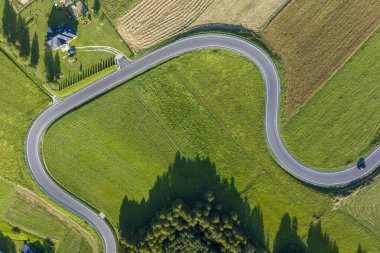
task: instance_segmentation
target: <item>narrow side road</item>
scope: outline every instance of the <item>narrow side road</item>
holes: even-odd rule
[[[44,167],[40,151],[40,142],[46,130],[53,122],[66,113],[136,75],[141,73],[159,64],[183,53],[206,48],[220,48],[237,52],[245,56],[258,66],[264,78],[266,87],[265,129],[268,146],[283,169],[297,178],[310,184],[322,187],[341,187],[363,178],[375,170],[380,164],[380,146],[364,159],[366,165],[366,169],[360,170],[355,166],[350,167],[340,171],[330,172],[322,172],[306,166],[297,161],[287,150],[281,139],[278,126],[279,108],[280,84],[277,69],[271,58],[257,46],[237,37],[225,35],[210,34],[194,36],[179,40],[154,51],[143,57],[131,63],[71,95],[46,109],[34,122],[29,131],[26,144],[26,158],[32,175],[42,189],[55,201],[70,211],[82,217],[96,228],[102,238],[106,253],[113,253],[117,251],[117,246],[114,234],[106,222],[94,211],[65,191],[53,181]]]

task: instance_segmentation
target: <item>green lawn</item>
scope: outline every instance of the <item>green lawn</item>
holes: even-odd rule
[[[309,223],[320,219],[332,239],[336,240],[342,252],[356,252],[359,241],[373,252],[380,251],[379,236],[373,234],[351,217],[344,207],[334,207],[333,200],[329,195],[318,192],[302,185],[282,171],[269,154],[265,140],[263,115],[265,92],[263,82],[259,70],[248,60],[234,53],[218,50],[203,50],[197,52],[189,53],[161,65],[67,115],[52,125],[47,132],[44,142],[43,149],[45,160],[50,171],[60,183],[99,210],[104,212],[117,231],[118,226],[119,212],[123,197],[138,201],[146,199],[158,176],[162,175],[173,161],[177,151],[193,159],[197,155],[210,158],[215,164],[217,172],[222,178],[229,179],[234,178],[234,184],[242,195],[247,198],[252,207],[257,204],[261,206],[264,216],[265,233],[272,244],[282,216],[286,212],[297,216],[299,232],[302,239],[306,240]]]
[[[1,109],[0,116],[0,232],[16,240],[17,247],[22,246],[22,241],[29,239],[32,241],[44,239],[48,237],[55,241],[57,251],[63,247],[72,247],[78,250],[72,252],[91,252],[90,243],[82,236],[82,229],[65,215],[59,212],[54,208],[48,205],[46,201],[31,191],[38,188],[29,173],[24,157],[24,143],[28,129],[30,125],[39,112],[49,104],[49,99],[2,53],[0,53],[0,60],[2,63],[0,70],[0,105]],[[21,229],[21,234],[15,234],[10,231],[15,225]],[[89,234],[89,238],[94,242],[93,236]],[[70,234],[75,240],[68,239]]]
[[[282,133],[285,144],[289,151],[302,162],[316,168],[323,170],[335,170],[356,162],[380,144],[380,61],[380,31],[377,31],[364,45],[332,78],[292,119],[283,126]]]

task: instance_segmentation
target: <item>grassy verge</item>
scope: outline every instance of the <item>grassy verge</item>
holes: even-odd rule
[[[30,124],[42,109],[48,105],[50,99],[45,95],[35,85],[8,57],[1,53],[0,60],[3,64],[0,70],[0,105],[2,109],[0,116],[0,205],[0,232],[19,242],[24,239],[37,240],[42,244],[44,239],[48,237],[54,241],[57,250],[61,249],[61,246],[66,245],[78,249],[73,252],[89,252],[98,247],[96,237],[78,225],[78,217],[74,221],[68,216],[57,209],[50,206],[51,202],[41,193],[31,177],[25,163],[24,142]],[[22,230],[16,234],[9,230],[14,227],[18,227]],[[76,239],[71,241],[68,235]],[[17,243],[17,247],[22,246],[22,243]],[[82,221],[81,225],[88,228]]]
[[[283,126],[282,133],[284,141],[290,152],[302,162],[316,168],[326,170],[335,170],[356,163],[362,157],[379,145],[380,123],[380,91],[379,87],[380,65],[380,31],[377,31],[365,44],[327,83],[292,119]]]
[[[321,221],[332,239],[336,240],[342,252],[355,252],[359,241],[374,252],[380,250],[378,243],[379,237],[364,228],[342,208],[334,205],[332,197],[304,186],[283,172],[273,160],[267,149],[264,132],[264,86],[259,70],[245,58],[237,54],[220,50],[205,50],[186,54],[161,65],[117,88],[67,115],[52,125],[47,132],[43,147],[47,166],[56,179],[71,191],[105,213],[116,230],[118,229],[121,204],[124,197],[139,202],[147,198],[158,176],[162,175],[172,162],[177,151],[185,155],[193,158],[197,155],[210,158],[215,164],[217,172],[222,178],[233,181],[238,190],[248,201],[252,207],[258,203],[263,211],[265,233],[271,245],[278,230],[281,218],[286,211],[298,217],[299,234],[305,242],[310,222]]]

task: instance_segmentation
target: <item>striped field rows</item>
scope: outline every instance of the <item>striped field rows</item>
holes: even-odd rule
[[[156,44],[174,35],[187,27],[208,7],[212,0],[188,0],[190,1],[180,0],[176,1],[172,0],[143,0],[127,14],[120,18],[117,22],[117,28],[122,37],[124,38],[134,51],[140,51]]]

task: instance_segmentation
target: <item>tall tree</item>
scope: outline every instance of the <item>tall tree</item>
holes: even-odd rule
[[[54,58],[54,73],[55,77],[59,78],[61,73],[61,71],[60,60],[59,55],[57,51]]]
[[[359,244],[358,248],[357,253],[367,253],[367,251],[366,250],[362,248],[361,244]]]
[[[38,37],[37,33],[34,33],[34,34],[31,47],[31,61],[30,59],[31,65],[32,67],[36,67],[38,65],[39,59],[39,46]]]
[[[20,47],[19,52],[20,56],[25,58],[29,56],[30,52],[30,37],[29,28],[27,28],[25,21],[22,17],[19,16],[17,23],[17,40],[19,43]]]
[[[8,42],[11,43],[15,43],[17,39],[16,35],[17,29],[17,15],[14,9],[9,0],[4,0],[3,14],[2,21],[2,25],[3,33],[4,37],[6,37]]]
[[[95,0],[94,3],[93,7],[92,8],[96,14],[98,14],[100,9],[100,0]]]
[[[47,47],[45,51],[45,55],[44,58],[46,77],[49,82],[55,81],[54,80],[55,74],[54,61],[53,54],[50,47]]]

